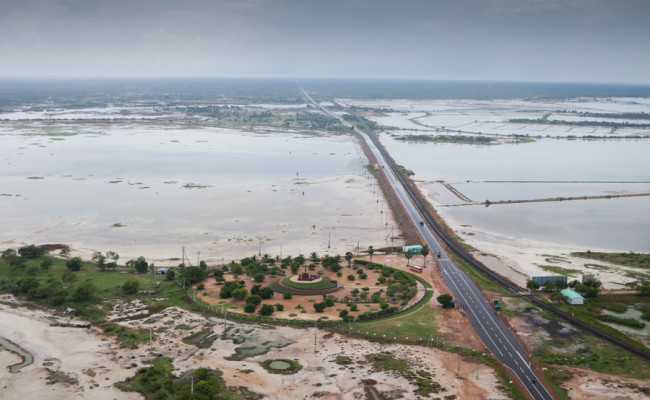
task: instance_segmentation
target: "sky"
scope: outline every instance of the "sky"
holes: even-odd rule
[[[650,0],[279,0],[0,0],[0,77],[215,77],[356,78],[618,83],[650,84]]]

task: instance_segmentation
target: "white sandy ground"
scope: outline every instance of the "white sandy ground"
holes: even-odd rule
[[[111,351],[115,351],[118,347],[113,341],[108,340],[95,329],[66,328],[49,326],[52,320],[48,313],[19,307],[13,308],[4,303],[0,303],[0,336],[16,344],[34,356],[34,363],[17,373],[10,373],[7,367],[14,364],[20,358],[6,351],[0,352],[0,363],[3,367],[0,371],[0,382],[1,398],[6,400],[15,399],[20,400],[40,398],[47,399],[95,399],[99,400],[122,399],[140,399],[139,394],[122,392],[112,385],[129,377],[135,372],[116,362],[110,362],[108,358]],[[79,381],[77,385],[59,383],[47,384],[48,370],[60,371]],[[83,321],[68,321],[82,324]],[[50,367],[43,365],[51,363]]]
[[[121,392],[112,385],[134,375],[137,369],[159,354],[175,358],[176,374],[200,367],[219,368],[224,372],[224,378],[228,386],[242,385],[271,399],[305,398],[316,392],[325,392],[325,399],[365,399],[362,380],[371,379],[377,381],[376,388],[380,391],[406,390],[403,399],[416,398],[412,391],[416,388],[405,379],[393,373],[372,371],[363,355],[383,350],[418,364],[418,369],[428,370],[434,375],[432,379],[448,390],[433,397],[441,397],[455,394],[460,399],[503,399],[507,398],[496,388],[497,382],[494,372],[485,366],[479,366],[479,380],[476,379],[475,364],[461,362],[461,372],[456,374],[456,356],[435,349],[400,345],[381,346],[377,344],[336,335],[326,338],[326,332],[317,331],[318,351],[314,351],[314,329],[303,330],[285,327],[268,330],[257,327],[252,334],[260,333],[266,337],[287,339],[293,343],[283,348],[273,349],[266,354],[248,358],[242,361],[228,361],[223,358],[233,354],[237,346],[230,340],[217,339],[210,348],[202,349],[183,343],[183,338],[209,327],[216,334],[221,334],[224,328],[223,324],[210,324],[202,317],[177,308],[170,308],[162,311],[163,318],[154,323],[147,323],[143,320],[120,323],[130,327],[168,328],[165,332],[155,333],[153,348],[146,344],[137,349],[120,349],[113,339],[102,334],[95,328],[89,329],[52,327],[47,313],[9,305],[3,302],[0,306],[0,335],[33,354],[35,363],[14,374],[3,368],[0,373],[0,385],[3,399],[55,398],[60,399],[133,399],[141,398],[138,394]],[[273,375],[265,371],[257,362],[277,358],[297,359],[303,367],[296,375]],[[49,385],[45,382],[49,371],[42,365],[47,360],[52,362],[51,370],[60,371],[79,380],[79,384],[57,383]],[[6,351],[0,351],[0,364],[7,366],[17,362],[19,358]],[[333,362],[337,355],[346,355],[354,360],[349,370]],[[181,324],[192,326],[191,330],[173,329]],[[252,373],[240,372],[249,369]]]

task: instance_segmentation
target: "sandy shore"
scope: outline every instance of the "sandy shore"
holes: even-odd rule
[[[45,312],[18,307],[12,307],[0,302],[0,337],[6,338],[34,356],[34,363],[22,369],[17,373],[10,373],[7,367],[20,361],[19,357],[7,351],[0,352],[0,380],[3,386],[2,398],[19,400],[39,398],[74,399],[97,399],[101,400],[124,399],[141,399],[140,395],[120,391],[112,385],[132,375],[134,371],[116,363],[107,362],[107,357],[119,347],[95,329],[52,327],[50,323],[56,321]],[[61,381],[48,385],[48,378],[54,377],[52,373],[56,373]],[[81,324],[83,321],[67,321]],[[68,380],[75,383],[65,383],[63,379]]]

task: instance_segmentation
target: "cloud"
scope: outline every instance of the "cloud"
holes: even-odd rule
[[[643,0],[464,0],[186,0],[3,0],[3,11],[0,15],[0,45],[9,61],[0,65],[0,75],[30,74],[131,75],[298,76],[325,76],[450,79],[587,80],[607,81],[611,79],[650,83],[650,27],[650,2]],[[625,77],[615,73],[625,64]]]

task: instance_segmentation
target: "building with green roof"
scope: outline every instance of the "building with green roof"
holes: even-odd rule
[[[565,289],[561,291],[561,294],[565,296],[566,297],[569,304],[584,304],[584,299],[580,294],[575,291],[571,289]]]

